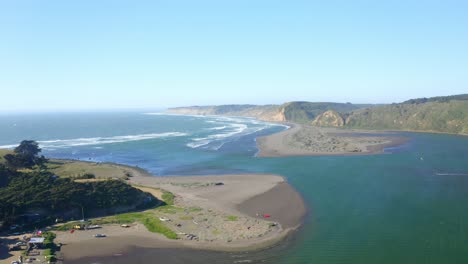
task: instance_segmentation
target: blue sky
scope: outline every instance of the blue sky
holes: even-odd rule
[[[365,103],[386,103],[397,102],[411,98],[464,93],[468,91],[468,1],[462,1],[271,1],[238,0],[234,1],[80,1],[1,1],[0,6],[0,76],[1,102],[0,111],[129,108],[168,107],[173,106],[236,103],[268,104],[296,100]]]

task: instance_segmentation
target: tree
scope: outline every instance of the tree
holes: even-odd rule
[[[37,156],[41,151],[37,142],[32,140],[23,140],[18,147],[15,148],[14,151],[17,155],[20,155],[30,157],[37,157]]]
[[[12,173],[9,169],[4,166],[0,164],[0,188],[5,187],[8,185],[10,178],[10,177]]]
[[[34,167],[32,166],[36,165],[42,165],[47,161],[44,156],[37,156],[41,151],[37,142],[32,140],[23,140],[18,147],[15,148],[14,151],[15,154],[8,154],[4,157],[7,162],[8,167],[17,168],[23,167],[28,168]]]

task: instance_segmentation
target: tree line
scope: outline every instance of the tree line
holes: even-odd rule
[[[119,206],[134,206],[140,203],[142,207],[148,202],[158,200],[150,195],[139,190],[120,180],[111,180],[81,183],[76,182],[71,179],[58,177],[49,171],[45,165],[46,160],[43,156],[39,156],[40,149],[35,141],[24,141],[14,150],[14,154],[5,155],[6,165],[0,164],[0,222],[7,226],[18,220],[18,216],[38,209],[47,212],[47,217],[60,217],[64,212],[84,207],[86,211],[98,209],[107,209]]]

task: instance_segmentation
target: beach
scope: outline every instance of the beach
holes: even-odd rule
[[[175,240],[167,238],[160,234],[150,232],[140,223],[132,223],[128,229],[116,224],[104,225],[98,230],[77,231],[72,234],[68,232],[57,232],[56,242],[64,244],[61,251],[62,257],[67,261],[76,260],[85,257],[112,256],[116,254],[127,254],[131,248],[149,248],[163,250],[160,252],[173,252],[165,249],[187,249],[217,251],[226,252],[262,249],[276,244],[301,225],[304,216],[306,212],[306,207],[300,195],[281,176],[264,174],[250,174],[207,176],[179,176],[163,177],[149,176],[140,169],[124,166],[125,170],[132,174],[129,183],[156,196],[161,196],[161,190],[169,191],[175,195],[174,205],[185,210],[155,214],[169,220],[165,224],[179,234],[179,239]],[[97,233],[104,233],[108,237],[100,239],[93,237]],[[192,239],[185,237],[188,233],[196,235],[197,239]]]
[[[281,132],[274,134],[257,138],[257,146],[259,150],[256,157],[272,157],[295,156],[328,155],[357,155],[382,153],[384,148],[399,145],[407,141],[402,137],[389,135],[389,132],[384,133],[372,131],[352,130],[347,130],[336,128],[327,128],[296,124],[289,124],[290,128]]]

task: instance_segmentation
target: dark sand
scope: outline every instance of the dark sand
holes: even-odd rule
[[[292,188],[288,183],[284,182],[277,185],[269,191],[251,198],[238,206],[238,209],[242,212],[250,216],[255,217],[259,214],[261,218],[263,214],[269,214],[271,220],[278,222],[286,229],[295,228],[299,227],[301,224],[306,211],[306,208],[303,200],[299,193]]]

